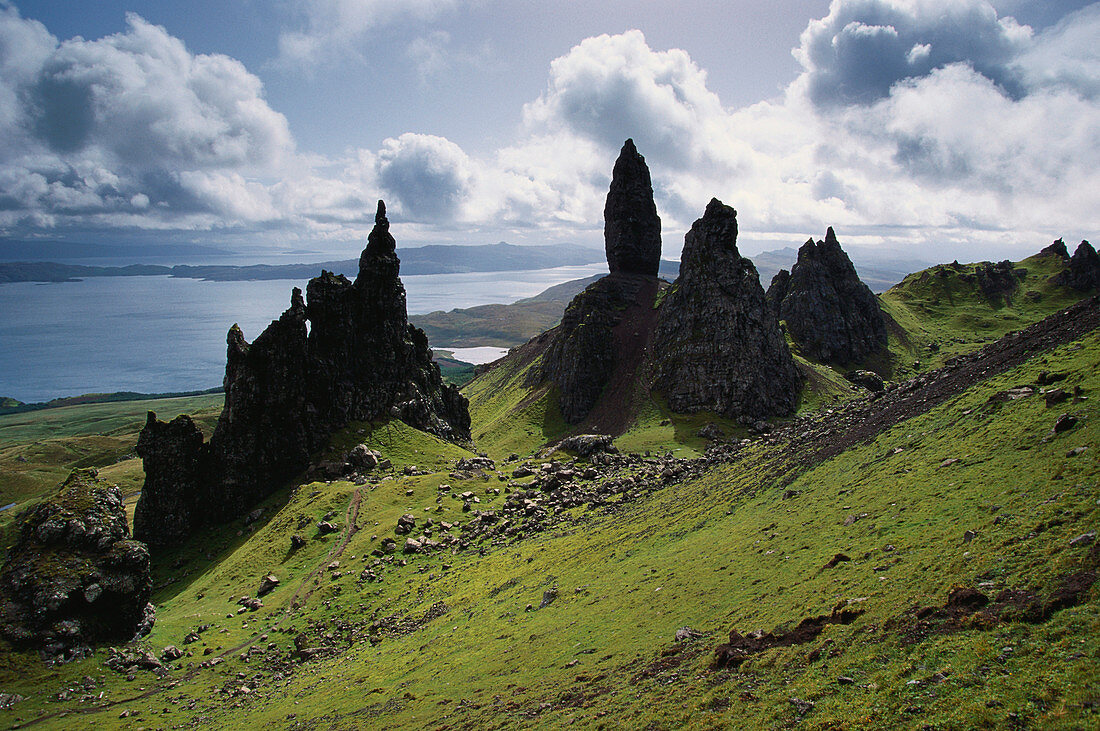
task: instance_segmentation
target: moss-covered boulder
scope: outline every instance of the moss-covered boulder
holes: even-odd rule
[[[146,545],[131,539],[120,488],[99,478],[96,469],[73,470],[56,495],[36,507],[22,523],[19,539],[11,549],[0,576],[0,634],[15,646],[38,649],[45,658],[68,660],[87,655],[91,645],[101,642],[127,641],[152,627],[150,559]]]

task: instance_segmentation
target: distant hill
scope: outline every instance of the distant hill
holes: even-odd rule
[[[25,261],[0,263],[0,283],[21,282],[58,282],[95,277],[140,276],[159,275],[213,281],[248,281],[285,279],[302,280],[315,276],[323,269],[352,277],[358,272],[358,259],[282,265],[134,265],[115,267]],[[584,265],[602,261],[603,251],[575,245],[519,246],[503,243],[486,245],[433,245],[400,249],[398,253],[401,259],[401,275],[413,275],[530,270]]]

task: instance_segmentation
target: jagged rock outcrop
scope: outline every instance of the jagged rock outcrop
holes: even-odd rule
[[[1070,257],[1066,246],[1063,239],[1059,238],[1038,252],[1038,256],[1055,256],[1063,260],[1068,261]]]
[[[887,347],[887,330],[886,321],[876,297],[859,278],[849,258],[839,245],[831,226],[824,241],[809,240],[800,248],[796,264],[792,267],[786,293],[780,303],[780,316],[806,356],[826,363],[841,364],[855,362]]]
[[[738,253],[736,211],[713,198],[685,237],[679,276],[661,304],[654,343],[657,374],[653,387],[665,395],[672,410],[679,412],[711,411],[724,416],[750,422],[794,412],[802,380],[779,327],[775,310],[768,306],[754,264]]]
[[[990,302],[996,305],[1009,300],[1011,295],[1017,290],[1026,273],[1025,269],[1017,269],[1010,259],[995,263],[989,262],[981,262],[976,265],[974,275],[975,282],[982,293]]]
[[[778,317],[780,312],[781,304],[787,293],[790,283],[790,271],[781,268],[773,277],[765,294],[765,300],[767,305]]]
[[[415,427],[454,441],[470,439],[468,403],[455,386],[443,384],[423,331],[408,325],[405,292],[399,277],[399,263],[384,206],[380,200],[374,229],[362,254],[356,281],[326,271],[308,283],[305,300],[295,287],[289,309],[250,344],[236,326],[229,330],[223,413],[208,444],[191,421],[182,417],[164,425],[151,414],[137,446],[145,466],[146,480],[135,516],[135,535],[154,545],[176,543],[202,524],[233,519],[309,464],[310,454],[320,448],[334,431],[352,421],[396,417]]]
[[[19,539],[10,550],[0,578],[0,632],[14,645],[38,649],[45,658],[68,660],[88,655],[91,644],[128,641],[152,627],[150,560],[147,546],[131,538],[120,488],[99,478],[96,469],[73,470],[56,495],[35,507],[20,528]]]
[[[546,352],[538,378],[552,380],[559,387],[559,406],[567,423],[579,423],[588,415],[618,371],[625,375],[640,358],[652,334],[653,304],[660,285],[656,277],[660,256],[660,220],[656,212],[650,175],[644,159],[637,151],[632,140],[627,139],[617,160],[605,207],[605,249],[611,274],[588,287],[569,304]]]
[[[1083,240],[1079,245],[1068,262],[1068,269],[1059,276],[1058,283],[1068,286],[1083,292],[1092,290],[1100,286],[1100,256],[1087,240]]]
[[[643,156],[639,154],[632,139],[627,139],[615,164],[609,192],[605,202],[604,217],[605,251],[611,273],[627,273],[657,276],[661,250],[661,224],[654,201],[650,173]]]

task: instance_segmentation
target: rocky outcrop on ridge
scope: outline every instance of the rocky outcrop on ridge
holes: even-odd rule
[[[780,312],[781,304],[788,291],[790,282],[790,272],[785,269],[780,269],[773,277],[767,290],[765,296],[765,301],[767,305],[778,317]]]
[[[1083,292],[1092,290],[1100,286],[1100,256],[1087,240],[1083,240],[1068,261],[1068,269],[1059,276],[1058,283],[1068,286]]]
[[[831,226],[824,241],[809,240],[800,248],[797,261],[790,272],[789,281],[780,302],[780,316],[806,356],[826,363],[839,364],[855,362],[887,346],[887,330],[886,321],[876,297],[860,279],[847,254],[843,251]],[[780,299],[778,290],[771,298]]]
[[[538,378],[555,382],[559,389],[559,406],[567,423],[579,423],[587,416],[617,372],[633,379],[634,373],[626,374],[641,358],[652,334],[653,305],[659,286],[656,276],[660,257],[660,220],[657,216],[649,170],[631,139],[627,139],[617,160],[605,207],[605,248],[611,273],[588,287],[570,302],[544,356]]]
[[[352,421],[396,417],[415,427],[454,441],[470,439],[468,404],[455,386],[444,385],[423,332],[407,323],[405,291],[399,277],[399,263],[384,206],[380,200],[375,225],[362,256],[356,281],[326,271],[308,283],[305,300],[295,287],[289,309],[250,344],[236,326],[229,330],[224,408],[212,437],[207,443],[188,417],[180,417],[166,425],[151,414],[138,442],[138,453],[143,459],[147,479],[135,515],[135,535],[153,545],[177,543],[202,524],[233,519],[309,464],[310,454],[320,448],[334,431]]]
[[[149,551],[141,542],[131,539],[120,488],[99,478],[95,469],[75,469],[61,486],[59,493],[36,507],[21,526],[18,541],[10,550],[0,578],[0,632],[14,645],[38,649],[45,658],[67,660],[86,656],[94,643],[128,641],[152,627],[153,608],[148,602],[152,590]]]
[[[627,139],[614,166],[613,176],[604,210],[605,251],[611,273],[630,273],[656,277],[658,271],[661,249],[661,223],[654,201],[650,173],[643,156],[639,154],[632,139]]]
[[[740,256],[736,246],[737,232],[736,210],[713,198],[685,237],[679,277],[662,302],[654,342],[657,375],[653,387],[665,395],[672,410],[683,413],[708,411],[749,423],[794,412],[802,380],[779,327],[775,311],[767,306],[757,272],[751,261]]]

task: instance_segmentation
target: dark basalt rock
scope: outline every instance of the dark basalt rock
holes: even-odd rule
[[[1046,256],[1050,255],[1055,256],[1067,262],[1070,258],[1068,251],[1063,239],[1059,238],[1043,249],[1037,254],[1040,256]]]
[[[1058,283],[1068,286],[1083,292],[1092,290],[1100,286],[1100,256],[1087,240],[1083,240],[1069,260],[1068,269],[1057,278]]]
[[[767,305],[755,266],[749,259],[741,257],[736,247],[737,225],[735,210],[712,198],[702,218],[696,221],[686,235],[679,276],[661,305],[654,342],[657,373],[653,387],[665,395],[672,410],[683,413],[707,411],[749,422],[794,412],[802,380],[779,327],[775,311]]]
[[[979,289],[988,300],[995,305],[1007,301],[1017,289],[1021,280],[1026,274],[1026,270],[1015,268],[1013,262],[1005,260],[997,263],[987,262],[981,262],[975,267],[974,278]]]
[[[0,578],[0,633],[16,646],[37,648],[46,659],[72,660],[90,654],[90,644],[128,641],[151,628],[151,586],[149,550],[141,542],[131,539],[120,488],[100,479],[95,469],[77,469],[64,481],[58,494],[36,507],[21,526],[18,541],[10,550]]]
[[[285,481],[308,467],[311,454],[323,446],[331,434],[351,421],[396,417],[415,427],[454,441],[470,439],[468,403],[455,386],[443,384],[423,331],[408,325],[405,292],[399,277],[399,263],[384,206],[380,200],[375,224],[362,255],[356,281],[326,271],[308,283],[305,300],[295,287],[289,309],[250,344],[236,326],[229,330],[225,381],[225,405],[211,440],[205,444],[193,423],[184,416],[164,425],[151,412],[137,449],[145,464],[146,482],[135,516],[135,534],[153,545],[177,543],[202,524],[235,519]]]
[[[778,318],[782,301],[786,296],[790,285],[790,272],[785,269],[780,269],[773,277],[765,295],[765,300],[768,307],[775,313]]]
[[[621,273],[615,273],[595,282],[570,302],[543,359],[540,378],[552,380],[559,387],[559,406],[566,423],[577,424],[586,417],[598,400],[612,377],[622,354],[616,331],[622,322],[647,308],[651,310],[657,287],[656,277]]]
[[[611,274],[619,272],[657,276],[661,250],[661,222],[654,202],[650,173],[643,156],[639,154],[632,139],[627,139],[614,166],[613,176],[604,210],[605,250]]]
[[[640,321],[652,318],[652,307],[659,285],[656,277],[660,256],[660,220],[656,212],[649,169],[629,138],[617,159],[605,206],[605,249],[611,274],[591,285],[571,301],[553,335],[536,378],[553,382],[559,387],[559,406],[567,423],[579,423],[587,416],[618,371],[625,377],[630,365],[643,351],[652,331]],[[625,323],[630,323],[631,334],[624,331]]]
[[[824,241],[809,240],[800,248],[797,261],[791,271],[789,285],[780,305],[780,316],[805,355],[816,360],[836,364],[856,362],[873,353],[885,349],[887,345],[886,321],[876,297],[859,278],[850,260],[837,241],[834,231],[830,226]]]

